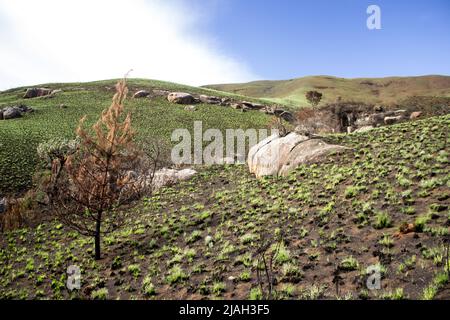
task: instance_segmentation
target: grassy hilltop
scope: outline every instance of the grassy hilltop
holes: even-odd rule
[[[97,120],[101,111],[110,105],[112,96],[115,92],[114,86],[117,80],[109,80],[84,83],[45,84],[37,86],[64,90],[50,99],[42,98],[22,99],[25,88],[17,88],[0,92],[0,108],[22,103],[34,108],[35,112],[26,115],[22,118],[4,121],[0,121],[0,194],[18,192],[30,186],[32,174],[37,164],[36,151],[38,144],[53,138],[62,137],[73,138],[80,118],[86,114],[88,118],[87,125],[91,124]],[[224,129],[229,128],[265,128],[269,117],[259,112],[251,112],[243,113],[238,110],[213,105],[201,104],[197,105],[195,113],[184,110],[184,106],[170,103],[163,97],[158,97],[153,99],[135,99],[129,98],[126,102],[127,111],[132,112],[132,123],[137,132],[138,139],[148,139],[155,137],[170,141],[171,132],[177,128],[186,128],[192,131],[194,121],[199,120],[203,121],[203,129],[214,128]],[[213,90],[187,86],[153,80],[129,79],[128,84],[130,92],[129,96],[139,89],[149,89],[153,88],[219,96],[227,96],[242,99],[238,96]],[[65,104],[68,108],[60,108],[61,104]]]
[[[450,97],[450,76],[431,76],[407,77],[363,78],[348,79],[326,76],[315,76],[305,77],[287,80],[267,81],[256,81],[247,83],[235,84],[225,84],[209,85],[205,87],[223,91],[254,97],[262,98],[271,101],[281,103],[295,107],[300,107],[307,106],[308,103],[305,98],[305,92],[311,90],[316,90],[323,93],[324,97],[321,103],[328,103],[335,102],[337,97],[341,97],[343,101],[355,101],[369,103],[375,103],[390,104],[411,96],[433,96]]]

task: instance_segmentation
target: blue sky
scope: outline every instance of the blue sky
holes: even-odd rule
[[[394,75],[450,74],[450,0],[387,0],[375,0],[371,1],[357,0],[262,1],[254,0],[229,0],[221,2],[211,25],[211,31],[220,40],[221,44],[229,49],[232,55],[243,61],[263,79],[284,79],[301,76],[323,74],[346,77],[376,77]],[[370,30],[366,27],[367,7],[371,4],[377,4],[381,10],[381,30]]]
[[[164,80],[194,85],[251,81],[261,79],[286,79],[310,75],[330,75],[344,77],[378,77],[395,75],[402,76],[433,74],[450,75],[450,0],[179,0],[0,0],[0,89],[51,82],[85,81],[117,78],[134,69],[129,76]],[[373,3],[381,8],[381,30],[370,30],[366,27],[367,7]]]

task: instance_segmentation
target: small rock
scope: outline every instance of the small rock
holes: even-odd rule
[[[290,123],[296,122],[294,121],[296,120],[293,114],[287,111],[281,110],[284,111],[279,114],[279,116],[284,120]]]
[[[10,119],[18,118],[22,116],[22,114],[19,108],[17,107],[8,107],[4,109],[3,110],[3,119],[7,120]]]
[[[179,170],[164,168],[159,170],[154,174],[152,182],[154,188],[157,189],[161,188],[161,187],[175,184],[178,180],[188,180],[198,172],[192,169],[185,169]]]
[[[133,98],[142,98],[146,97],[150,95],[150,92],[146,90],[140,90],[135,93],[134,92]]]
[[[231,103],[231,99],[229,98],[221,98],[221,103],[219,103],[223,106],[229,106]]]
[[[237,278],[233,276],[229,276],[228,279],[229,281],[233,281]]]
[[[189,111],[195,111],[196,109],[197,108],[193,105],[187,105],[189,106],[185,106],[184,109],[184,110]]]
[[[394,115],[399,116],[399,115],[402,116],[406,113],[406,110],[400,109],[402,110],[396,110],[394,111]]]
[[[420,111],[414,111],[416,112],[412,112],[410,116],[410,118],[411,120],[419,118],[422,114],[422,112]]]
[[[212,236],[209,235],[205,237],[205,245],[206,245],[210,247],[214,246],[213,245],[213,240]]]
[[[170,92],[166,90],[158,89],[153,89],[152,91],[154,96],[167,96]]]
[[[384,123],[387,125],[394,124],[402,120],[403,117],[401,116],[389,116],[384,118]]]
[[[199,97],[199,101],[206,104],[219,104],[221,103],[221,99],[217,97],[213,96],[201,95]]]
[[[64,104],[60,104],[59,107],[59,108],[64,109],[66,109],[68,106]]]
[[[16,106],[20,111],[22,113],[33,112],[34,110],[32,108],[22,104]]]
[[[383,106],[379,105],[375,105],[373,109],[375,112],[383,112],[384,110]]]

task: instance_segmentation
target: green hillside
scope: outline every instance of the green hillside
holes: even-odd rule
[[[450,97],[450,76],[432,76],[406,77],[368,78],[361,78],[349,79],[326,76],[313,76],[287,80],[273,81],[260,81],[238,84],[227,84],[209,85],[205,87],[248,96],[261,98],[295,107],[301,107],[309,105],[304,96],[306,91],[315,90],[322,92],[324,96],[321,104],[335,102],[339,96],[345,101],[354,101],[377,104],[390,104],[411,96],[435,96]]]
[[[38,144],[49,139],[62,137],[73,138],[75,135],[74,131],[80,118],[84,115],[88,116],[88,125],[97,120],[102,110],[110,105],[112,96],[115,92],[114,86],[117,80],[108,80],[85,83],[59,83],[38,85],[33,87],[44,87],[64,90],[50,99],[44,98],[22,99],[25,88],[17,88],[0,92],[0,108],[15,105],[22,103],[36,110],[32,113],[26,114],[23,118],[0,121],[0,194],[19,192],[30,186],[32,174],[37,164],[36,151]],[[137,132],[138,139],[143,140],[155,137],[170,141],[171,132],[177,128],[185,128],[192,130],[194,121],[199,120],[203,121],[203,129],[214,128],[222,129],[231,128],[265,128],[269,117],[259,112],[249,112],[243,113],[237,110],[214,105],[198,104],[195,112],[184,111],[184,106],[170,103],[163,97],[157,97],[152,99],[135,99],[129,98],[126,103],[126,107],[132,115],[132,123]],[[193,93],[242,98],[229,94],[208,89],[185,86],[161,81],[138,79],[129,79],[128,84],[130,92],[129,96],[139,89],[163,89],[173,91],[182,91]],[[67,108],[60,108],[61,104],[65,104]]]

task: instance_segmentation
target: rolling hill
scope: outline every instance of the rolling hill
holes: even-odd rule
[[[36,149],[39,143],[55,138],[64,138],[71,139],[75,137],[75,130],[81,117],[87,115],[87,125],[94,124],[102,110],[110,105],[112,96],[115,92],[114,86],[117,80],[103,80],[86,83],[63,83],[41,84],[32,87],[43,87],[63,90],[50,99],[44,97],[29,99],[23,99],[25,87],[16,88],[0,92],[0,108],[23,104],[33,108],[34,112],[26,114],[23,118],[0,121],[0,195],[19,192],[30,187],[33,173],[38,162]],[[270,117],[260,112],[242,112],[238,110],[206,104],[197,104],[195,112],[186,111],[183,105],[169,103],[165,97],[161,96],[150,99],[137,99],[129,98],[126,102],[127,111],[131,113],[133,126],[136,130],[137,139],[141,141],[156,138],[163,140],[170,144],[171,132],[177,128],[186,128],[193,131],[193,121],[202,121],[204,130],[210,128],[229,129],[265,128]],[[153,80],[137,79],[127,80],[130,95],[141,89],[159,89],[171,91],[182,91],[194,94],[202,94],[243,99],[234,95],[218,91]]]
[[[161,190],[137,202],[133,208],[123,208],[130,216],[123,228],[107,235],[103,240],[103,259],[93,261],[93,239],[82,236],[56,221],[44,221],[38,227],[13,230],[0,237],[0,299],[260,299],[264,296],[258,281],[258,270],[264,270],[257,253],[267,244],[270,253],[280,244],[273,260],[274,291],[275,299],[448,299],[448,260],[443,240],[449,233],[450,211],[450,189],[448,135],[450,116],[446,115],[379,128],[360,134],[329,136],[330,142],[350,147],[348,154],[330,156],[325,162],[312,165],[302,165],[286,177],[268,177],[257,179],[249,173],[246,166],[232,165],[202,167],[193,179]],[[77,265],[82,269],[80,290],[69,291],[66,287],[68,265]],[[378,268],[381,277],[380,290],[368,290],[365,283],[370,275],[368,267]],[[338,289],[334,282],[336,274],[340,279]]]
[[[321,104],[335,102],[339,96],[345,101],[354,101],[378,104],[389,104],[394,103],[411,96],[433,96],[450,97],[450,76],[429,75],[431,76],[372,78],[356,78],[352,79],[340,78],[329,76],[311,76],[287,80],[263,81],[256,81],[247,83],[206,85],[205,87],[237,94],[260,98],[273,102],[285,104],[294,107],[301,107],[309,105],[304,96],[306,91],[315,90],[322,92],[324,96]]]

